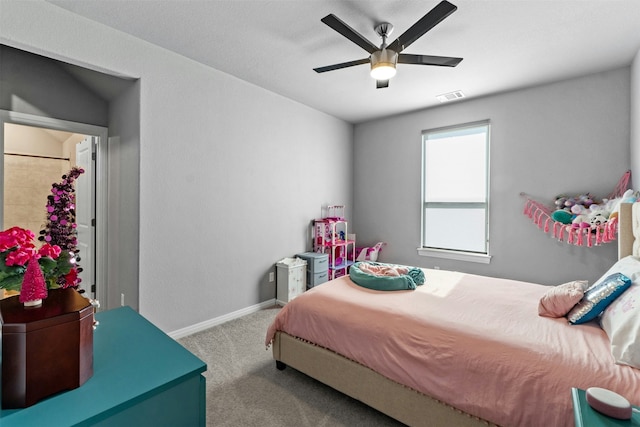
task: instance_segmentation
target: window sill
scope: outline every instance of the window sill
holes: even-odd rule
[[[461,261],[489,264],[492,256],[485,254],[481,254],[469,252],[447,250],[424,248],[418,248],[417,251],[420,256],[449,259]]]

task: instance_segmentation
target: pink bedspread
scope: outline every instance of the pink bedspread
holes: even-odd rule
[[[640,405],[640,370],[615,364],[610,352],[609,339],[596,323],[569,325],[566,320],[541,317],[537,315],[538,300],[548,288],[537,284],[437,270],[425,270],[426,284],[411,291],[377,291],[357,286],[346,276],[313,288],[295,299],[282,309],[267,332],[266,343],[270,343],[277,329],[334,351],[373,369],[385,376],[447,403],[464,411],[503,426],[574,426],[570,389],[576,387],[584,389],[593,386],[611,389],[626,397],[632,404]]]

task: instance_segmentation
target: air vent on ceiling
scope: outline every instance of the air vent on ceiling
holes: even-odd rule
[[[460,99],[465,97],[464,93],[462,91],[458,90],[456,91],[444,94],[438,95],[437,98],[441,103],[455,100]]]

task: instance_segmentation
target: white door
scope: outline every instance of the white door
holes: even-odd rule
[[[80,258],[79,264],[83,271],[78,275],[82,280],[80,284],[80,288],[85,290],[85,295],[91,298],[95,298],[95,294],[92,290],[92,286],[95,282],[94,277],[94,228],[92,224],[94,216],[94,178],[92,154],[94,145],[94,137],[88,135],[85,139],[76,145],[76,165],[84,169],[84,173],[80,175],[76,181],[76,214],[77,234],[79,254]]]

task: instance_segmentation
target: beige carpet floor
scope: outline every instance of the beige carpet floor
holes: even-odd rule
[[[364,427],[401,426],[404,425],[331,388],[289,367],[282,371],[277,370],[270,350],[266,349],[264,343],[267,328],[280,308],[275,307],[257,312],[178,340],[181,344],[207,363],[208,368],[205,374],[207,385],[207,426],[226,427],[250,427],[325,426]]]

